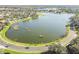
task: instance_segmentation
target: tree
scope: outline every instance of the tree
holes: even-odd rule
[[[79,54],[79,38],[74,39],[76,40],[71,41],[69,45],[67,47],[68,53],[71,54]]]
[[[48,46],[48,51],[41,53],[44,54],[66,54],[67,52],[67,51],[66,47],[64,47],[60,45],[50,45],[52,46]]]
[[[74,45],[68,45],[67,47],[69,55],[70,54],[79,54],[79,50],[78,45],[72,46]]]

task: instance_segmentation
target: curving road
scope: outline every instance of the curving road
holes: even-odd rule
[[[64,40],[63,40],[59,43],[63,46],[68,46],[66,45],[70,44],[71,41],[77,37],[77,35],[75,31],[71,30],[70,30],[68,35],[65,39],[64,37]]]
[[[11,44],[7,44],[7,43],[0,39],[0,45],[6,48],[8,48],[14,50],[18,51],[19,52],[34,52],[39,51],[43,52],[48,50],[48,46],[35,47],[29,47],[29,49],[24,48],[26,47],[20,46],[16,46]],[[77,34],[74,32],[76,31],[70,30],[68,35],[63,41],[59,42],[57,42],[63,46],[65,46],[69,44],[71,40],[72,40],[77,37]],[[7,47],[7,46],[8,46],[9,47]]]
[[[49,48],[45,46],[39,47],[29,47],[29,49],[24,48],[26,47],[20,46],[16,46],[11,44],[7,44],[7,43],[1,40],[0,41],[0,45],[6,48],[8,48],[14,50],[18,51],[19,52],[32,52],[36,51],[34,52],[38,51],[42,51],[41,52],[49,50],[47,49]],[[9,47],[7,47],[7,46],[8,46]]]

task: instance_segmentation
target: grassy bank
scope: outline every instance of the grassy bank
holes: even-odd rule
[[[29,18],[24,18],[26,19],[22,20],[10,21],[10,24],[3,29],[0,33],[0,38],[5,42],[9,44],[13,44],[17,46],[44,46],[53,44],[55,42],[52,42],[44,44],[30,44],[26,43],[25,45],[25,43],[21,43],[14,41],[13,41],[8,38],[7,38],[5,34],[8,29],[9,29],[12,24],[19,22],[27,21],[33,19],[31,17],[27,17]],[[37,13],[37,15],[42,16],[45,14]]]
[[[67,27],[67,29],[66,36],[61,38],[61,37],[58,39],[54,41],[48,43],[40,44],[31,44],[25,43],[27,44],[18,42],[14,41],[10,40],[12,39],[7,38],[5,34],[6,34],[6,32],[10,27],[12,24],[19,22],[27,21],[32,19],[33,18],[30,17],[26,18],[23,20],[10,21],[10,23],[7,27],[6,25],[5,28],[0,32],[0,36],[1,40],[2,40],[7,43],[10,44],[12,44],[18,46],[22,46],[27,47],[25,46],[32,47],[30,46],[34,47],[32,46],[36,47],[40,46],[38,47],[43,46],[44,46],[56,44],[59,44],[59,42],[63,41],[67,36],[70,30],[70,27]],[[29,53],[27,54],[32,53],[40,53],[41,51],[28,52],[20,52],[13,50],[8,49],[4,49],[4,52],[9,52],[13,54],[16,54],[14,53],[19,54],[24,54]],[[38,12],[39,16],[40,16],[44,15],[39,13]]]
[[[62,38],[60,38],[54,41],[48,43],[42,44],[34,44],[22,43],[14,41],[10,40],[12,39],[7,38],[5,34],[7,30],[8,30],[11,25],[10,23],[9,25],[4,28],[0,33],[0,38],[5,42],[9,44],[12,44],[18,46],[34,46],[34,47],[38,46],[42,46],[51,45],[59,42],[60,41],[64,40],[64,39],[66,36]],[[69,27],[67,27],[67,31],[66,35],[67,35],[69,31]]]

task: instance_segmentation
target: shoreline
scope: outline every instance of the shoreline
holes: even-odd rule
[[[27,19],[23,20],[16,21],[16,22],[12,21],[11,21],[9,25],[4,28],[0,33],[0,36],[1,40],[8,44],[11,44],[16,46],[20,46],[27,47],[25,46],[32,47],[41,47],[50,45],[59,44],[61,43],[59,42],[63,42],[66,37],[68,36],[70,29],[70,27],[67,27],[66,29],[67,31],[68,29],[67,34],[65,37],[61,38],[61,37],[58,39],[54,41],[44,44],[34,44],[22,43],[13,41],[8,38],[7,38],[5,34],[7,30],[8,30],[11,25],[17,22],[18,22],[26,21],[33,18],[29,17]],[[41,16],[40,14],[39,18]],[[16,52],[18,52],[17,50]],[[12,49],[11,48],[11,50],[12,50]],[[34,50],[34,52],[35,52],[35,51]]]

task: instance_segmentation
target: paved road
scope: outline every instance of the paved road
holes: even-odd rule
[[[71,30],[70,30],[68,35],[65,39],[60,42],[61,45],[64,46],[68,46],[66,45],[70,44],[71,41],[77,37],[77,35],[75,31]]]
[[[43,52],[48,50],[48,47],[44,46],[40,47],[29,47],[29,49],[24,48],[26,47],[20,46],[16,46],[11,44],[7,44],[7,43],[1,40],[0,39],[0,44],[4,46],[4,47],[7,46],[9,46],[7,48],[18,51],[19,52],[30,52],[39,51]]]
[[[40,47],[29,47],[29,49],[24,48],[26,47],[20,46],[16,46],[11,44],[7,44],[7,43],[1,40],[0,39],[0,44],[4,47],[8,45],[8,47],[7,48],[18,51],[19,52],[30,52],[39,51],[43,52],[48,50],[48,47],[44,46]],[[68,45],[72,39],[76,38],[77,36],[75,32],[71,30],[68,35],[63,41],[59,42],[62,46]]]

